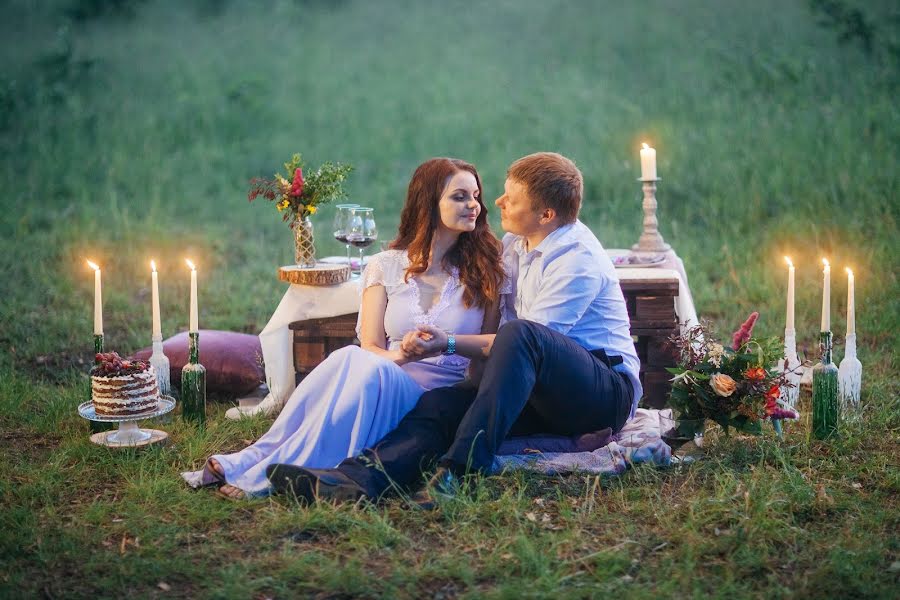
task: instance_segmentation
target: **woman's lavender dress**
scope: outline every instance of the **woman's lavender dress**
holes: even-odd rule
[[[372,445],[393,429],[426,390],[455,384],[464,379],[468,359],[455,355],[434,357],[402,366],[352,345],[336,351],[312,371],[297,387],[268,432],[252,445],[236,453],[212,456],[223,466],[226,481],[252,495],[266,495],[270,488],[264,472],[269,464],[284,463],[319,468],[328,468]],[[360,281],[360,292],[371,285],[384,285],[388,298],[384,323],[389,350],[398,348],[404,334],[422,324],[429,324],[459,334],[477,334],[481,331],[484,314],[481,308],[465,308],[462,301],[463,289],[456,272],[452,273],[433,308],[422,311],[418,287],[414,279],[404,282],[404,272],[409,263],[406,251],[390,250],[372,257]],[[189,484],[195,487],[213,482],[208,470],[181,473]]]

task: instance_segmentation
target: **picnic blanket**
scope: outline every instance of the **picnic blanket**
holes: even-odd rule
[[[505,443],[500,450],[516,448],[516,454],[498,454],[494,459],[493,472],[498,473],[508,469],[528,469],[547,474],[561,474],[575,471],[611,475],[624,473],[632,464],[649,463],[664,467],[671,463],[671,448],[661,438],[666,423],[671,423],[671,409],[656,410],[639,408],[633,418],[629,420],[621,431],[609,439],[597,434],[585,434],[607,443],[594,449],[575,451],[544,451],[546,444],[539,438],[535,438],[531,448],[514,438]],[[577,444],[586,442],[582,435],[573,441]]]

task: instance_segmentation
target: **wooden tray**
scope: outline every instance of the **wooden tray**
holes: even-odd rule
[[[293,284],[322,286],[342,284],[350,278],[350,267],[344,264],[319,263],[312,268],[301,268],[293,265],[280,267],[278,273],[279,280],[288,282]]]

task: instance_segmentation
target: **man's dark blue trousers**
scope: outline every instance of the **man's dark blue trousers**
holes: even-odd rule
[[[343,460],[338,469],[358,483],[370,497],[377,498],[394,485],[401,489],[413,488],[422,481],[423,472],[437,463],[459,474],[469,471],[489,472],[497,449],[507,436],[540,433],[572,435],[609,428],[618,433],[630,415],[633,399],[633,387],[626,375],[612,368],[623,360],[618,356],[607,356],[603,349],[587,350],[571,339],[540,324],[524,320],[513,320],[503,325],[497,333],[478,389],[464,384],[427,391],[391,433],[359,456]]]

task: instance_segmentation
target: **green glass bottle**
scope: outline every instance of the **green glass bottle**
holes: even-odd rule
[[[199,332],[189,332],[189,362],[182,369],[181,399],[182,405],[182,417],[187,421],[192,421],[201,427],[206,425],[206,370],[199,362]]]
[[[818,439],[826,439],[837,433],[840,414],[838,369],[832,361],[832,335],[830,331],[820,332],[820,342],[822,350],[822,361],[813,368],[812,408],[813,412],[812,425],[813,435]]]
[[[114,423],[110,422],[89,421],[90,432],[94,434],[114,429]],[[96,358],[96,355],[103,352],[104,348],[104,338],[103,334],[94,334],[95,365],[100,363]],[[88,387],[88,398],[92,400],[92,386],[89,378]]]

